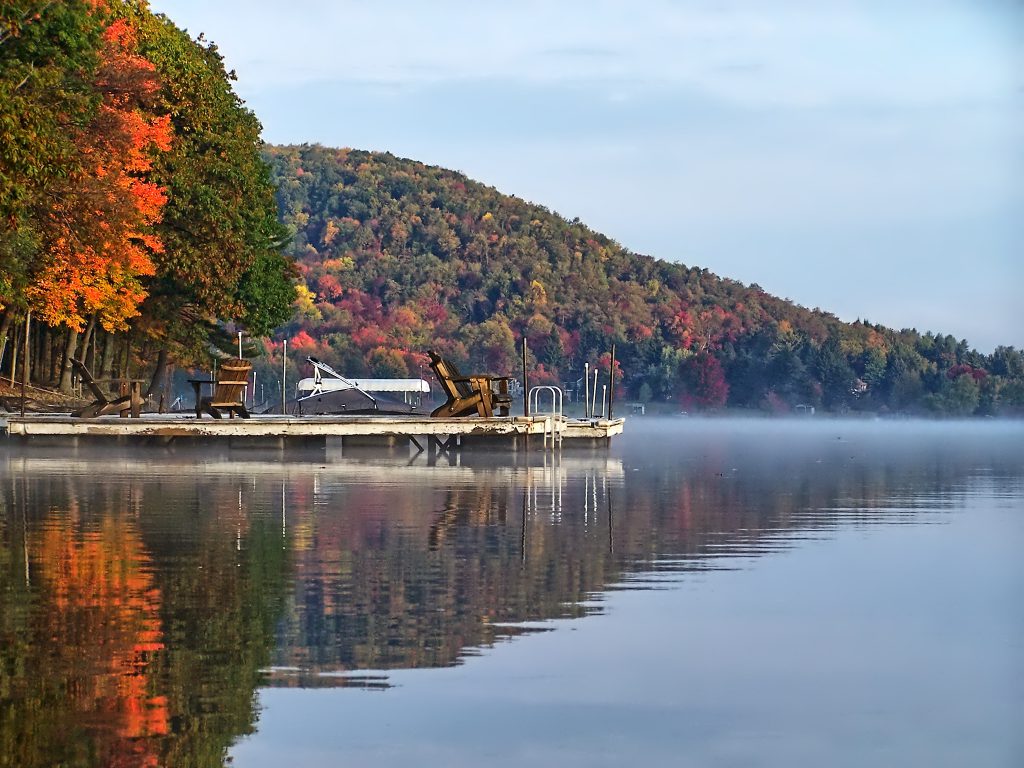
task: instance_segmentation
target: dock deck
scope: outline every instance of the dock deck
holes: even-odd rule
[[[376,445],[393,446],[404,440],[415,448],[448,450],[487,445],[513,449],[533,447],[607,445],[611,438],[623,432],[624,419],[575,419],[545,415],[526,417],[465,418],[447,419],[422,416],[304,416],[257,415],[247,419],[198,419],[192,414],[151,414],[136,418],[105,417],[86,419],[50,414],[6,417],[4,430],[10,439],[29,444],[86,442],[167,445],[174,443],[226,443],[231,447],[287,447],[292,444],[311,446],[331,442],[335,445]]]

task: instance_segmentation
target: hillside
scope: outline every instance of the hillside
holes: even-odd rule
[[[535,381],[566,385],[580,378],[585,360],[607,369],[609,347],[615,343],[625,399],[676,403],[687,408],[746,408],[785,412],[802,403],[833,410],[920,411],[954,414],[1018,412],[1024,407],[1024,355],[1010,347],[983,356],[951,336],[894,330],[865,322],[845,323],[824,311],[807,309],[703,269],[635,254],[586,226],[452,172],[386,154],[306,145],[267,147],[282,222],[295,233],[288,251],[300,267],[299,311],[285,332],[296,355],[315,355],[351,375],[415,376],[426,370],[424,352],[431,347],[469,368],[517,374],[519,339],[527,338]]]

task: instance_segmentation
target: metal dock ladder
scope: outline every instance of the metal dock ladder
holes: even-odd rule
[[[551,445],[553,450],[556,446],[561,449],[562,435],[565,425],[565,419],[563,415],[563,392],[559,387],[548,385],[540,385],[531,388],[528,396],[529,400],[530,412],[534,417],[543,417],[544,421],[543,446],[546,450],[548,446],[548,438],[550,433]],[[545,394],[550,394],[550,410],[540,411],[541,396]]]

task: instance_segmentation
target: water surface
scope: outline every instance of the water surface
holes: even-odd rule
[[[0,766],[46,766],[509,765],[885,765],[1016,766],[1024,755],[1024,565],[1024,425],[992,422],[965,423],[666,420],[634,418],[610,451],[464,455],[451,463],[399,455],[310,455],[270,461],[242,453],[36,451],[9,445],[0,452]]]

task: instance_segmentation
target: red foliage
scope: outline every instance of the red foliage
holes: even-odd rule
[[[986,378],[988,374],[986,370],[974,367],[967,364],[959,364],[951,367],[947,372],[947,377],[951,380],[955,380],[963,375],[970,375],[976,382],[980,382]]]
[[[680,402],[685,406],[699,406],[703,408],[719,408],[725,405],[729,390],[721,364],[713,355],[705,352],[693,356],[684,364],[683,377],[687,386]]]
[[[317,346],[317,341],[304,330],[300,330],[290,341],[290,346],[297,351],[304,350],[314,350]]]
[[[610,352],[605,352],[598,359],[597,366],[601,376],[607,381],[608,371],[609,373]],[[623,373],[620,362],[617,358],[615,361],[615,380],[621,384],[623,377]]]
[[[387,335],[376,324],[368,323],[352,332],[352,341],[358,348],[365,352],[377,347],[386,345],[388,341]]]
[[[336,299],[342,295],[343,289],[337,278],[332,275],[327,274],[320,277],[317,283],[317,293],[325,299],[332,300]]]
[[[557,371],[551,371],[542,363],[538,363],[535,368],[530,371],[530,382],[531,386],[538,385],[561,386],[561,381]]]

